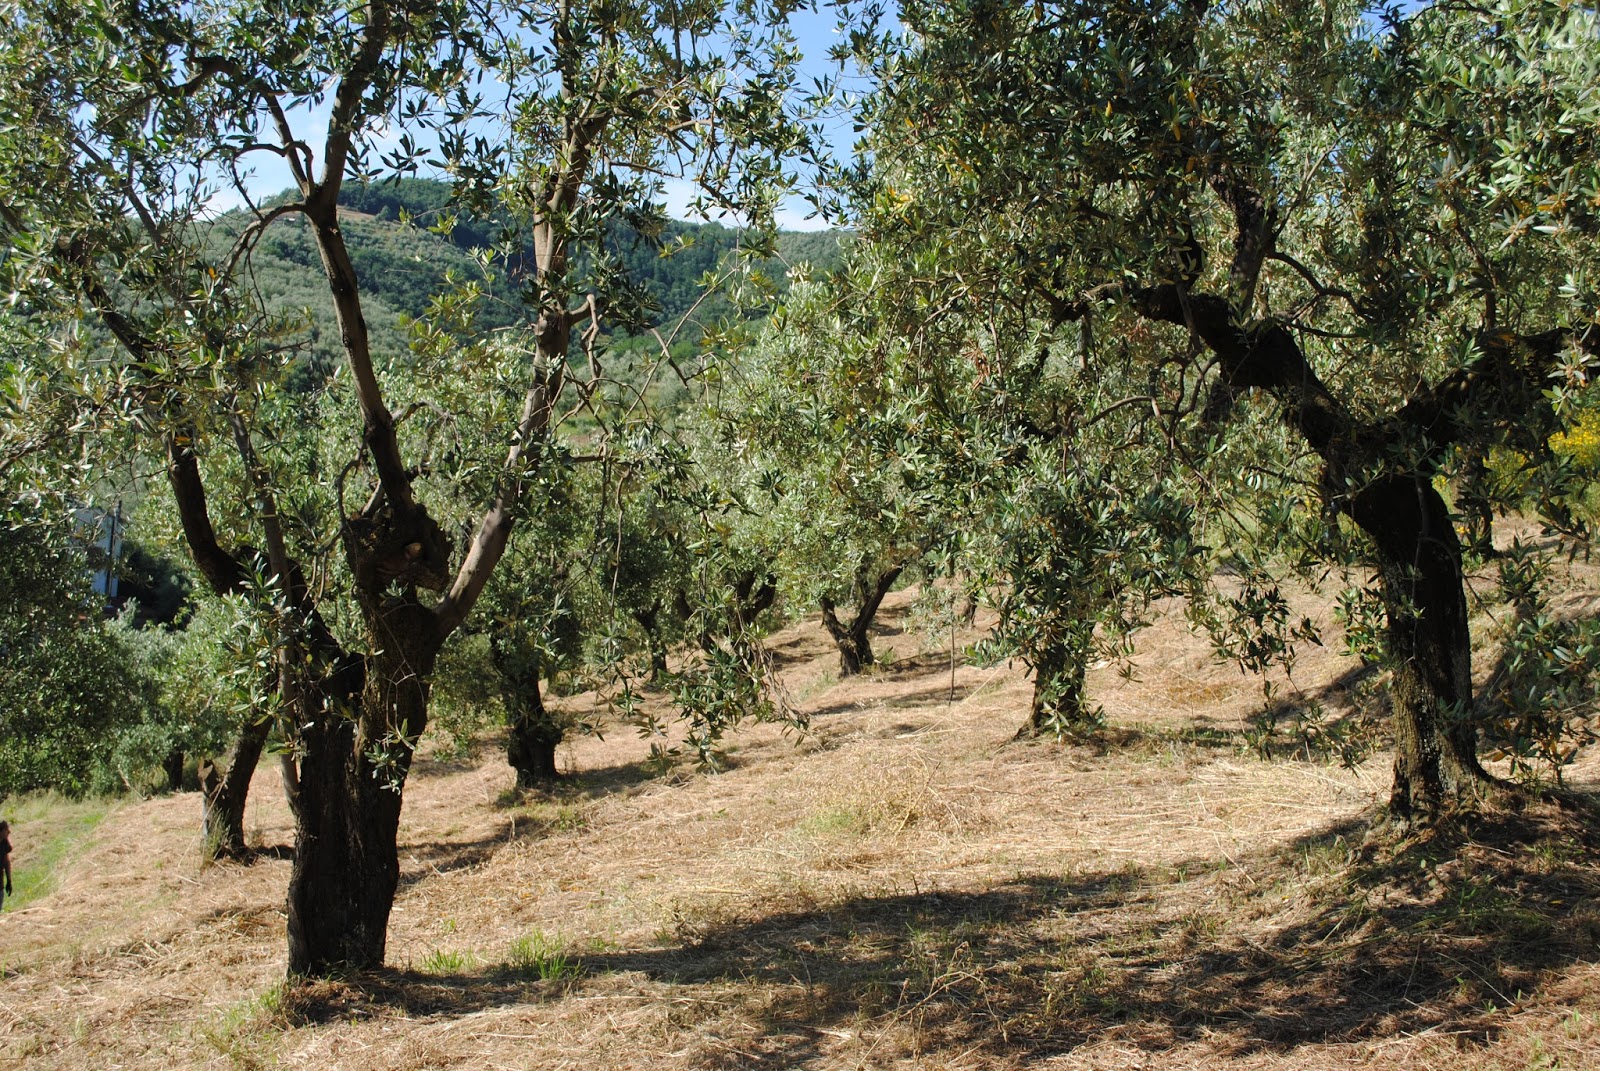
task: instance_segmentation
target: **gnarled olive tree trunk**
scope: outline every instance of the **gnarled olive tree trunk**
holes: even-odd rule
[[[1134,305],[1147,318],[1184,326],[1220,358],[1221,376],[1206,415],[1223,420],[1246,389],[1261,388],[1281,402],[1284,418],[1324,460],[1335,508],[1349,517],[1371,540],[1387,618],[1386,638],[1393,667],[1393,725],[1396,747],[1390,814],[1402,823],[1427,822],[1457,803],[1471,803],[1495,783],[1476,758],[1477,730],[1471,716],[1471,647],[1460,546],[1449,511],[1431,480],[1446,447],[1466,434],[1457,415],[1474,405],[1487,407],[1542,377],[1537,370],[1563,344],[1564,334],[1506,341],[1486,335],[1484,361],[1417,393],[1395,413],[1375,419],[1359,420],[1323,383],[1288,330],[1276,323],[1242,326],[1227,299],[1169,284],[1137,292]]]
[[[556,751],[565,734],[564,724],[548,711],[543,701],[540,683],[542,664],[537,652],[530,649],[508,651],[499,636],[491,636],[491,653],[500,681],[500,693],[508,718],[507,762],[516,772],[516,788],[529,790],[559,779]]]
[[[1461,549],[1448,507],[1428,478],[1399,475],[1378,480],[1351,497],[1346,510],[1373,542],[1387,621],[1387,643],[1392,664],[1391,696],[1396,747],[1390,811],[1401,822],[1430,819],[1444,805],[1471,798],[1491,783],[1477,757],[1477,728],[1472,718],[1471,641],[1463,578]]]
[[[822,622],[840,652],[840,678],[857,675],[866,667],[873,665],[875,660],[870,640],[870,629],[883,600],[903,571],[903,567],[896,566],[880,572],[875,579],[869,579],[870,574],[864,570],[857,576],[856,589],[862,595],[855,617],[847,623],[840,621],[835,601],[827,596],[821,600]]]
[[[365,661],[365,680],[353,711],[328,711],[301,729],[296,852],[288,892],[288,968],[291,975],[321,975],[339,969],[380,967],[384,960],[387,926],[399,877],[397,834],[404,786],[417,741],[426,725],[429,679],[442,643],[433,614],[412,597],[387,600],[369,613],[371,651]]]
[[[565,735],[562,726],[550,717],[544,706],[535,681],[531,691],[522,694],[523,705],[512,715],[507,754],[508,762],[516,771],[518,789],[527,789],[547,785],[561,778],[556,753]]]

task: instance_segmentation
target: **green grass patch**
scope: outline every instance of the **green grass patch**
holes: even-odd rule
[[[95,830],[116,805],[109,797],[71,800],[50,792],[14,798],[8,801],[0,815],[11,824],[13,883],[14,894],[5,899],[5,909],[20,909],[54,891],[64,870],[87,846]]]
[[[421,960],[420,969],[423,973],[434,975],[455,975],[467,972],[477,967],[477,958],[468,952],[434,949]]]
[[[510,948],[506,966],[511,973],[528,980],[557,981],[577,977],[582,967],[568,956],[563,946],[540,931],[534,931],[515,940]]]
[[[259,996],[241,1001],[229,1006],[216,1022],[202,1025],[199,1032],[202,1038],[235,1067],[247,1071],[255,1071],[275,1066],[274,1051],[285,1020],[285,1006],[286,984],[281,982],[273,985]]]
[[[589,817],[580,803],[567,803],[538,799],[527,799],[515,790],[507,790],[497,801],[497,805],[509,810],[515,835],[535,837],[581,833],[589,826]]]
[[[808,835],[823,836],[858,834],[866,832],[870,826],[870,818],[855,808],[847,806],[837,806],[814,812],[801,821],[798,827],[801,832]]]

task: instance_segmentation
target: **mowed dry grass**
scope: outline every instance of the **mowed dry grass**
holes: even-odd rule
[[[1090,678],[1113,728],[1097,745],[1013,742],[1030,694],[1020,668],[959,666],[952,697],[948,655],[909,630],[905,593],[888,604],[877,646],[889,662],[867,678],[835,682],[836,657],[813,619],[770,638],[791,695],[813,720],[802,741],[764,725],[734,736],[726,773],[652,773],[645,743],[623,727],[565,749],[571,776],[552,794],[509,799],[510,772],[491,744],[473,761],[421,760],[408,784],[401,840],[403,879],[391,924],[388,971],[285,988],[282,905],[288,862],[198,867],[197,798],[178,796],[118,806],[53,894],[0,919],[0,1050],[12,1066],[47,1068],[641,1068],[1517,1068],[1600,1068],[1600,852],[1587,819],[1545,804],[1397,847],[1362,842],[1389,781],[1382,757],[1351,771],[1322,760],[1262,761],[1239,740],[1261,686],[1214,659],[1171,612],[1140,638],[1140,679],[1125,682],[1108,666]],[[1353,663],[1324,647],[1300,661],[1295,685],[1347,715]],[[264,845],[287,845],[292,832],[273,770],[258,773],[248,823]],[[1592,787],[1600,767],[1586,759],[1574,777]]]

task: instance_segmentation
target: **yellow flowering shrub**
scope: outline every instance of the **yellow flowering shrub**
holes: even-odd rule
[[[1570,458],[1578,468],[1586,473],[1600,473],[1600,410],[1586,410],[1579,414],[1577,420],[1568,430],[1552,435],[1549,440],[1550,449],[1559,456]]]

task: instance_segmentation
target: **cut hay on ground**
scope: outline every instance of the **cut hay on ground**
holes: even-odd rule
[[[0,919],[0,1052],[25,1068],[674,1069],[761,1068],[1576,1068],[1600,1066],[1600,854],[1584,821],[1549,804],[1453,829],[1397,850],[1363,840],[1389,782],[1381,758],[1347,771],[1321,758],[1263,762],[1242,739],[1261,687],[1212,657],[1171,613],[1141,637],[1138,681],[1098,669],[1090,681],[1113,729],[1093,745],[1012,742],[1030,695],[1019,667],[959,666],[951,698],[948,652],[911,631],[905,592],[890,598],[877,644],[887,663],[871,676],[836,684],[834,651],[814,619],[771,637],[792,694],[813,718],[800,744],[768,725],[733,737],[727,773],[652,775],[645,743],[622,727],[564,750],[571,775],[555,793],[512,799],[510,772],[491,745],[474,761],[419,761],[408,787],[401,838],[402,884],[390,929],[389,971],[292,987],[282,985],[284,859],[199,868],[196,797],[180,796],[118,806],[52,894]],[[1303,658],[1292,683],[1345,717],[1353,662],[1323,648]],[[258,844],[286,846],[292,831],[273,771],[259,773],[247,821]]]

